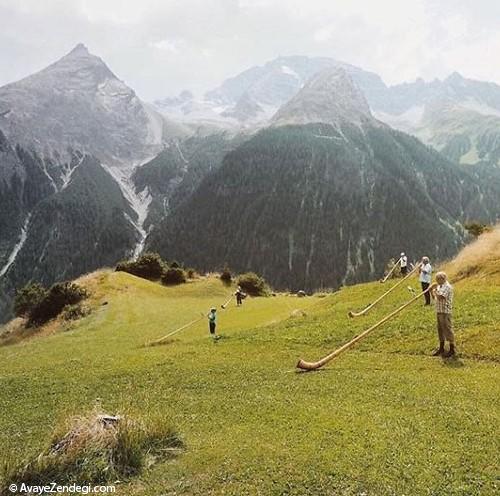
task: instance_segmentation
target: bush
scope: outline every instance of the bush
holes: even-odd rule
[[[222,272],[220,276],[220,278],[224,284],[230,285],[232,281],[232,275],[229,269],[230,268],[225,267]]]
[[[386,266],[384,277],[392,270],[394,269],[390,277],[391,279],[395,278],[399,278],[401,275],[401,270],[400,263],[393,258],[391,258]],[[394,267],[397,263],[397,267],[395,269]]]
[[[181,268],[174,268],[172,267],[167,270],[164,273],[161,280],[164,285],[173,285],[185,283],[187,279],[185,271]]]
[[[47,295],[47,291],[40,283],[34,283],[32,284],[28,284],[21,289],[17,291],[14,301],[14,312],[17,317],[28,317],[32,311]]]
[[[269,293],[269,289],[264,279],[253,272],[249,272],[239,276],[237,283],[241,287],[243,291],[252,296],[265,296]]]
[[[68,305],[63,309],[62,314],[62,318],[65,320],[76,320],[84,317],[90,314],[90,308],[86,306],[79,304],[73,305]]]
[[[72,282],[63,282],[54,284],[43,299],[33,308],[29,315],[28,326],[39,325],[44,323],[60,314],[65,306],[77,304],[88,296],[87,291],[83,288]]]
[[[464,227],[468,232],[468,233],[477,238],[478,237],[485,232],[488,232],[492,230],[492,227],[482,223],[478,222],[470,222],[465,224],[464,223]]]
[[[145,253],[136,260],[124,261],[118,263],[116,267],[116,271],[123,271],[139,277],[151,280],[159,280],[166,269],[166,264],[157,253]]]
[[[181,268],[181,266],[177,261],[173,261],[170,263],[170,267],[173,268]]]
[[[26,462],[6,465],[3,470],[0,494],[6,493],[10,484],[44,485],[56,481],[61,484],[66,484],[83,481],[95,484],[122,480],[138,474],[149,464],[175,455],[176,450],[182,448],[183,444],[174,430],[162,422],[139,423],[128,418],[106,415],[95,411],[85,416],[73,418],[56,433],[46,449],[38,456]]]
[[[194,268],[190,268],[186,269],[187,278],[191,279],[194,279],[198,277],[198,274]]]

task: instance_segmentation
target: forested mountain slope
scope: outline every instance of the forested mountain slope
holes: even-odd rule
[[[213,269],[227,264],[238,271],[253,270],[260,272],[278,287],[302,288],[337,287],[344,283],[367,280],[381,274],[389,257],[404,249],[414,257],[426,254],[434,258],[444,258],[456,253],[465,238],[461,222],[470,218],[493,219],[498,213],[496,199],[489,196],[472,176],[414,138],[394,130],[374,119],[364,97],[344,70],[331,67],[310,79],[299,93],[275,114],[272,127],[265,129],[225,157],[222,167],[204,180],[196,192],[149,238],[149,246],[166,257],[181,258],[187,263],[205,269]]]

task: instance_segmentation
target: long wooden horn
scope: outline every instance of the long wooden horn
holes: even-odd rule
[[[229,304],[232,299],[234,295],[231,295],[227,301],[221,305],[221,306],[222,309],[226,309],[227,305]]]
[[[198,322],[204,318],[204,314],[202,313],[200,317],[178,328],[166,335],[157,340],[148,343],[148,346],[152,346],[157,345],[161,343],[173,335],[193,325]]]
[[[419,264],[413,268],[414,269],[405,276],[405,277],[398,282],[387,291],[361,311],[357,312],[349,311],[348,315],[352,318],[353,317],[357,317],[366,314],[370,310],[384,298],[403,283],[406,280],[419,268]]]
[[[401,257],[400,257],[397,262],[396,261],[394,265],[392,268],[386,276],[379,282],[384,283],[388,280],[388,279],[392,273],[393,273],[397,266],[401,261]]]
[[[361,340],[387,321],[391,319],[403,310],[416,301],[423,295],[436,287],[434,282],[428,289],[414,297],[406,303],[360,334],[353,339],[317,362],[307,362],[301,359],[297,364],[297,368],[307,371],[318,369],[351,347],[356,343]]]

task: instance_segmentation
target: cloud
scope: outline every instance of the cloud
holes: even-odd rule
[[[42,68],[57,59],[79,42],[85,43],[92,52],[102,57],[116,74],[134,88],[142,97],[150,100],[189,89],[199,94],[252,65],[260,65],[277,56],[294,54],[333,57],[378,73],[389,84],[422,77],[426,79],[441,78],[456,70],[469,77],[500,82],[497,60],[500,49],[500,3],[496,0],[402,0],[306,0],[120,0],[0,0],[0,85],[15,80]]]

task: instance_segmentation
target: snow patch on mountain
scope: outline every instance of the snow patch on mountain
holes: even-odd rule
[[[65,189],[69,184],[75,171],[82,163],[85,157],[86,156],[82,156],[74,166],[70,164],[66,167],[62,169],[62,179],[63,183],[61,187],[61,191]]]
[[[135,169],[143,163],[142,161],[139,163],[135,163],[127,167],[123,166],[110,166],[103,164],[103,166],[115,180],[119,186],[123,195],[136,215],[134,220],[125,212],[126,217],[136,230],[138,234],[138,240],[133,251],[133,257],[135,258],[140,255],[144,247],[145,241],[148,233],[143,226],[148,215],[149,209],[152,199],[149,188],[145,188],[141,191],[137,192],[131,178]],[[152,159],[152,157],[144,162],[145,163]]]
[[[282,72],[285,74],[295,77],[296,79],[300,79],[300,77],[297,72],[292,69],[289,66],[283,65],[281,67]]]
[[[8,258],[7,262],[0,270],[0,278],[4,276],[12,265],[13,265],[16,259],[18,254],[22,248],[25,243],[27,238],[29,225],[31,217],[31,213],[29,213],[26,218],[21,230],[20,238],[19,239]]]

